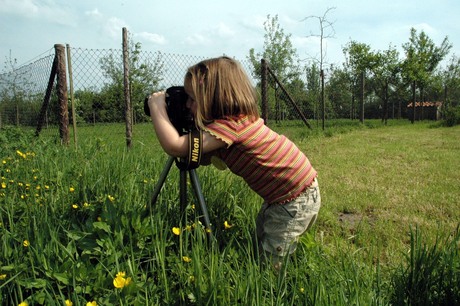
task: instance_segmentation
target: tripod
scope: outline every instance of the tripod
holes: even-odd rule
[[[177,164],[176,165],[180,171],[180,204],[181,216],[185,211],[187,201],[187,171],[189,174],[190,178],[193,189],[203,215],[204,223],[207,231],[211,236],[211,228],[209,216],[198,178],[195,169],[185,169]],[[149,213],[155,203],[163,185],[172,166],[176,158],[170,156],[165,166],[160,175],[159,180],[154,189],[154,193],[152,197],[151,204],[146,211]]]

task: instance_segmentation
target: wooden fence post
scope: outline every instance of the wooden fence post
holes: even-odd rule
[[[57,69],[56,73],[57,79],[57,95],[59,103],[59,128],[61,143],[68,145],[69,143],[69,126],[68,103],[67,83],[66,78],[66,65],[65,46],[59,44],[55,44],[55,49],[57,61]]]

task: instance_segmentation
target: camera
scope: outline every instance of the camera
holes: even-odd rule
[[[180,135],[184,135],[195,129],[195,125],[192,113],[190,111],[186,106],[186,104],[188,97],[183,86],[171,86],[166,91],[166,103],[167,113],[170,120],[173,125]],[[150,110],[148,104],[148,95],[144,101],[144,111],[147,116],[150,116]]]

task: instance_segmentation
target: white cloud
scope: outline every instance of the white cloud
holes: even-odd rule
[[[127,25],[125,21],[121,19],[114,17],[109,17],[105,22],[104,27],[103,25],[104,32],[113,38],[117,38],[121,37],[121,30],[123,27],[127,27]]]
[[[139,33],[135,34],[135,36],[139,37],[144,40],[155,44],[162,45],[166,44],[166,40],[164,36],[154,33],[144,32]]]
[[[36,4],[37,1],[27,0],[2,0],[0,3],[0,13],[10,14],[18,16],[29,19],[38,19],[45,22],[63,25],[76,25],[76,16],[75,16],[65,9],[66,6],[59,5],[59,6],[52,3],[42,3],[39,5]]]
[[[235,31],[234,31],[228,26],[222,22],[217,25],[217,30],[218,36],[223,37],[232,37],[235,35]]]
[[[205,36],[201,34],[196,33],[189,36],[186,38],[186,42],[187,44],[196,46],[197,45],[206,45],[210,43],[210,40]]]
[[[0,12],[6,13],[28,17],[32,15],[36,15],[39,10],[37,6],[34,4],[32,0],[2,0],[0,4]]]
[[[100,19],[104,16],[99,12],[99,10],[97,8],[94,9],[90,11],[87,11],[84,13],[85,15],[91,17],[89,18]]]

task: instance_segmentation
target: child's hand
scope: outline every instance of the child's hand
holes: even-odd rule
[[[165,109],[166,107],[165,92],[163,91],[159,91],[161,92],[156,92],[150,95],[148,99],[148,105],[150,110],[152,111],[156,111],[160,109]]]

